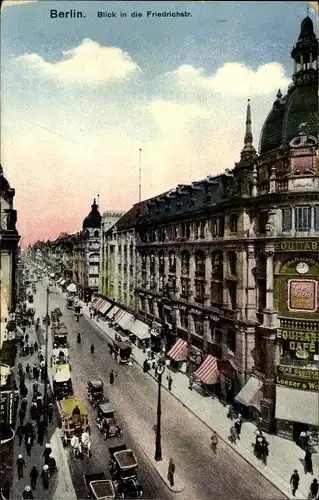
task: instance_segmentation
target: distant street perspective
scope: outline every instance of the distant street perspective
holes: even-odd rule
[[[179,2],[154,2],[152,11],[142,2],[102,2],[99,12],[95,2],[55,2],[53,11],[46,1],[3,2],[4,116],[4,149],[0,178],[0,500],[103,500],[141,498],[152,500],[319,500],[319,281],[318,40],[314,21],[318,13],[318,2]],[[15,177],[16,191],[8,176]]]

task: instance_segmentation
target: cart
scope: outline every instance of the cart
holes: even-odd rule
[[[109,448],[110,458],[110,472],[113,483],[120,498],[125,498],[130,497],[141,498],[143,495],[143,489],[137,479],[137,474],[138,462],[132,450],[128,449],[125,444],[121,446]]]
[[[107,479],[103,471],[99,473],[90,473],[84,474],[84,482],[87,490],[88,498],[99,500],[107,500],[115,498],[115,492],[114,487],[112,481]]]
[[[86,406],[83,401],[77,398],[70,398],[60,401],[60,405],[62,416],[62,438],[64,446],[67,446],[71,440],[73,436],[81,437],[82,433],[86,432],[90,433],[90,427],[89,427],[87,410]]]
[[[103,384],[102,380],[91,379],[88,381],[87,392],[88,398],[90,403],[94,406],[103,399],[104,396],[103,391]]]
[[[114,340],[113,344],[109,344],[110,354],[111,352],[112,357],[118,361],[118,363],[127,364],[131,361],[132,353],[132,346],[130,342],[126,342]]]
[[[115,415],[116,415],[116,408],[114,404],[107,401],[98,403],[97,408],[97,415],[96,419],[97,423],[97,426],[101,433],[103,433],[105,440],[109,438],[116,437],[121,437],[123,433],[122,429],[119,425]]]

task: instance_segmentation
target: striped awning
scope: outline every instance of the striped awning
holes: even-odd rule
[[[100,306],[102,305],[103,301],[104,300],[100,298],[98,299],[93,303],[92,307],[97,310],[99,307]]]
[[[97,305],[96,310],[100,312],[101,312],[102,307],[105,305],[106,301],[102,299],[102,301]]]
[[[108,317],[106,318],[112,319],[116,313],[119,309],[119,307],[115,306],[109,310],[106,316]]]
[[[108,301],[105,300],[103,304],[102,304],[100,308],[99,306],[99,311],[101,314],[105,314],[108,310],[109,309],[112,307],[112,304]]]
[[[126,327],[130,322],[133,318],[133,316],[129,313],[125,311],[125,312],[120,318],[117,322],[117,323],[121,328],[126,329]]]
[[[211,385],[217,383],[219,378],[219,373],[218,369],[217,360],[214,356],[208,355],[200,367],[196,370],[194,374],[196,378],[208,385]]]
[[[176,361],[185,361],[187,358],[187,341],[186,341],[182,339],[178,339],[166,355]]]
[[[116,324],[118,324],[120,319],[124,316],[125,312],[123,309],[119,308],[117,312],[114,315],[112,319]]]

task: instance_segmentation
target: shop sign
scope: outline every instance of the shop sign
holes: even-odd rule
[[[278,365],[277,370],[276,383],[281,386],[304,390],[313,391],[319,391],[319,374],[318,370],[313,370],[309,369],[290,366],[282,365]]]
[[[275,244],[275,251],[278,252],[318,252],[319,250],[319,245],[318,241],[311,241],[307,240],[303,241],[289,240],[285,240],[287,241],[277,241]]]
[[[14,417],[15,395],[15,391],[0,391],[0,425],[10,426],[14,426]]]
[[[319,336],[319,332],[308,332],[289,330],[281,329],[281,338],[285,340],[289,341],[289,349],[293,351],[299,351],[315,353],[318,351]]]
[[[316,311],[317,307],[317,282],[314,280],[300,280],[292,279],[288,281],[288,307],[290,311],[297,311],[312,312]]]

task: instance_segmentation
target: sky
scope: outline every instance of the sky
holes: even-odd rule
[[[254,141],[257,150],[262,125],[274,101],[278,88],[284,92],[290,82],[293,67],[290,52],[299,35],[300,24],[307,12],[307,2],[217,2],[191,1],[187,2],[81,1],[14,1],[4,2],[1,14],[1,42],[2,100],[1,127],[2,144],[1,161],[6,178],[16,190],[15,207],[18,212],[18,225],[23,247],[38,240],[55,239],[61,232],[73,232],[80,229],[96,194],[100,194],[100,210],[127,210],[138,201],[139,167],[139,149],[141,149],[142,185],[142,200],[181,185],[232,169],[239,158],[243,144],[247,98],[251,99]],[[51,11],[82,13],[82,18],[51,17]],[[183,17],[157,17],[154,13],[188,13]],[[316,26],[316,15],[311,6],[309,12]],[[107,13],[112,17],[98,17],[98,12]]]

